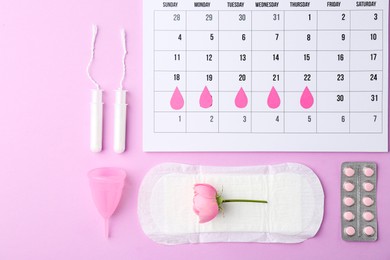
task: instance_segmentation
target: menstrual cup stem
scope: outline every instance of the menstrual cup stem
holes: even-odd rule
[[[106,218],[105,221],[105,236],[107,240],[109,237],[109,218]]]

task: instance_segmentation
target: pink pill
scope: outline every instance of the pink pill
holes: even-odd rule
[[[362,199],[362,203],[366,206],[368,207],[373,205],[374,202],[373,199],[372,199],[369,197],[365,197]]]
[[[368,221],[372,221],[374,218],[374,214],[368,211],[367,211],[362,214],[364,215],[362,215],[364,220]]]
[[[368,177],[369,177],[373,176],[374,172],[374,170],[370,168],[366,167],[363,169],[363,171],[364,175]]]
[[[345,168],[344,169],[344,173],[347,177],[351,177],[353,176],[355,172],[354,169],[353,169],[349,167]]]
[[[373,190],[374,189],[374,185],[372,183],[368,182],[364,182],[363,185],[364,190],[369,192]]]
[[[347,221],[353,221],[355,218],[355,216],[352,212],[348,211],[349,212],[345,212],[343,215],[344,219]]]
[[[346,191],[350,192],[354,190],[354,184],[353,184],[350,182],[344,182],[343,186]]]
[[[373,227],[369,226],[368,226],[364,228],[363,231],[367,236],[373,236],[375,233],[375,229]]]
[[[345,228],[344,232],[349,236],[353,236],[355,233],[355,228],[351,226],[349,226]]]
[[[354,205],[354,199],[350,197],[345,197],[343,200],[344,204],[349,207],[353,205]]]

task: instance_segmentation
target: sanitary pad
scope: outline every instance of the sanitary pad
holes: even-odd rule
[[[323,217],[324,195],[320,181],[314,172],[309,168],[303,165],[294,163],[244,167],[220,167],[198,166],[172,163],[159,165],[151,169],[145,177],[139,191],[138,212],[140,222],[146,235],[157,243],[173,245],[187,243],[229,242],[295,243],[299,243],[314,236],[320,227]],[[200,224],[198,217],[193,210],[193,199],[194,193],[193,186],[197,183],[206,183],[214,186],[225,199],[242,199],[267,200],[269,204],[247,203],[226,203],[222,205],[224,209],[216,218],[209,222]]]

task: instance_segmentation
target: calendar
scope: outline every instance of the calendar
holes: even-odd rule
[[[320,0],[304,2],[286,1],[272,2],[250,1],[236,2],[217,0],[203,2],[184,0],[172,1],[144,0],[143,13],[143,139],[144,151],[243,151],[388,152],[388,0],[368,1],[328,1]]]

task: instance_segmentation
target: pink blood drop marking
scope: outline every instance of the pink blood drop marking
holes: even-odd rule
[[[279,107],[280,105],[280,99],[279,95],[274,86],[273,86],[268,96],[267,102],[268,106],[272,109],[275,109]]]
[[[205,86],[201,94],[199,101],[199,103],[202,108],[207,108],[211,107],[213,103],[213,99],[212,96],[209,91],[207,87],[208,86]]]
[[[307,86],[306,86],[301,96],[300,101],[301,106],[305,109],[309,109],[313,105],[314,101],[312,94]]]
[[[170,106],[171,104],[172,109],[176,110],[180,110],[184,105],[184,100],[182,95],[178,87],[176,87],[174,91],[170,101]]]
[[[237,94],[235,98],[235,103],[236,107],[240,108],[244,108],[246,107],[248,103],[248,99],[246,94],[242,87],[241,87]]]

